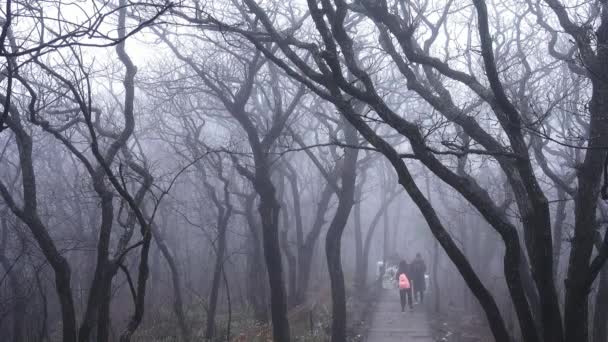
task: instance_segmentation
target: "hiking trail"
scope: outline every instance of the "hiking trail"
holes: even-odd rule
[[[376,304],[376,306],[372,314],[369,328],[367,332],[367,337],[365,341],[370,342],[433,342],[426,309],[423,305],[419,304],[414,306],[414,310],[410,311],[407,307],[405,312],[401,312],[398,289],[383,289]]]

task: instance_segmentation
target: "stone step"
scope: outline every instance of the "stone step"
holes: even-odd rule
[[[370,321],[370,326],[367,332],[366,342],[433,342],[428,320],[424,307],[416,305],[413,311],[406,310],[405,312],[401,312],[398,292],[392,289],[384,291],[376,304],[375,310]]]

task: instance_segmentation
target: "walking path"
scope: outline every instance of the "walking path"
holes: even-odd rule
[[[414,310],[410,311],[406,307],[406,312],[402,313],[399,300],[399,294],[397,289],[384,289],[380,296],[373,314],[372,315],[371,322],[366,341],[369,342],[433,342],[425,309],[422,305],[414,306]]]

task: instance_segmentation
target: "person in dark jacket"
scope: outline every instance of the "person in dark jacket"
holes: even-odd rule
[[[420,253],[417,253],[415,259],[410,265],[410,272],[411,276],[410,278],[413,283],[414,297],[419,303],[423,303],[423,299],[426,288],[425,274],[426,272],[426,266],[422,258]]]
[[[404,312],[406,304],[409,306],[410,310],[413,310],[412,290],[410,281],[408,288],[399,288],[402,312]],[[407,278],[409,283],[410,277],[408,263],[403,259],[399,264],[398,270],[396,274],[396,279],[399,285],[400,277],[403,273]]]

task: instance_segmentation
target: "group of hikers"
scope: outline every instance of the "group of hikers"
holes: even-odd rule
[[[405,312],[406,305],[409,306],[410,310],[413,310],[413,299],[414,299],[419,303],[423,303],[424,297],[424,293],[426,289],[425,272],[426,274],[426,266],[422,258],[420,253],[417,253],[414,260],[409,264],[404,260],[400,261],[395,277],[399,287],[400,299],[402,312]],[[414,298],[413,298],[412,294],[414,294]]]

